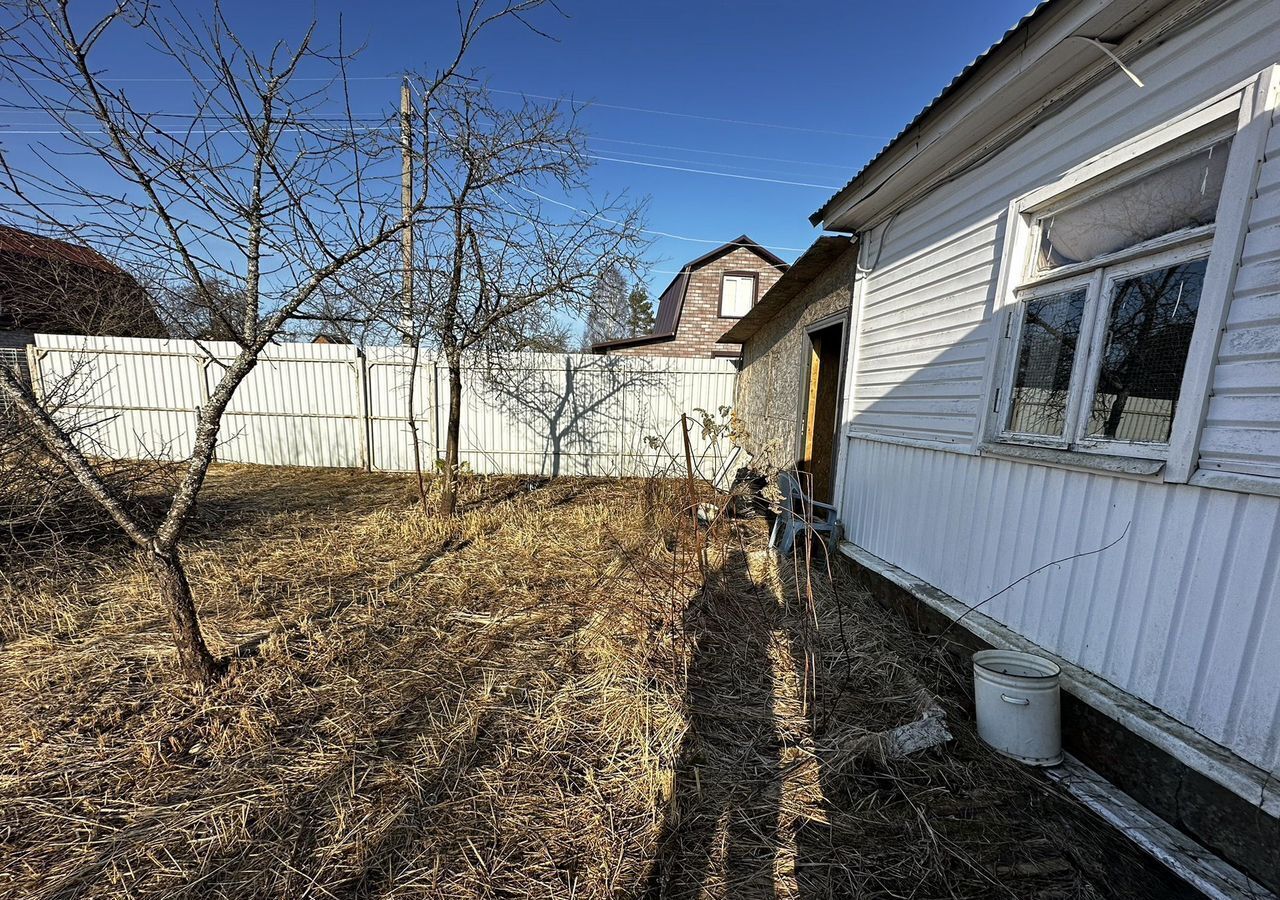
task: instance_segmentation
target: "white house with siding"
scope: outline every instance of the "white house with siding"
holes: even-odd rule
[[[1067,687],[1088,715],[1066,725],[1113,724],[1141,742],[1139,751],[1069,732],[1066,742],[1127,791],[1273,889],[1280,889],[1280,435],[1280,124],[1273,122],[1280,81],[1280,3],[1269,0],[1047,0],[955,79],[908,127],[811,218],[814,224],[857,240],[836,454],[836,493],[849,557],[949,618],[981,604],[963,623],[986,643],[1038,648],[1064,661]],[[1059,560],[989,602],[984,600],[1024,575]]]

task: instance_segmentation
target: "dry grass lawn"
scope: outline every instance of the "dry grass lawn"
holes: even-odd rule
[[[167,627],[141,567],[118,541],[38,558],[8,557],[0,581],[0,897],[452,898],[729,897],[1164,897],[1135,856],[1034,774],[992,755],[976,741],[949,671],[895,621],[854,590],[835,590],[821,570],[798,581],[766,552],[760,520],[721,521],[710,533],[703,580],[679,485],[656,482],[470,480],[459,521],[420,517],[410,479],[356,473],[226,467],[215,470],[185,555],[212,647],[236,659],[228,679],[200,693],[172,679]],[[939,693],[956,740],[907,759],[884,759],[875,734],[917,718]]]

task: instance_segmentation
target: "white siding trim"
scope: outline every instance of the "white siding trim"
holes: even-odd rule
[[[846,423],[852,420],[858,383],[857,375],[861,341],[861,327],[866,279],[861,264],[865,244],[859,241],[854,261],[845,339],[845,358],[842,364],[843,395],[840,399],[840,416],[835,438],[837,444],[834,475],[832,489],[832,503],[838,503],[845,489],[845,475],[848,453],[848,441],[841,437]]]
[[[1240,123],[1227,165],[1217,217],[1217,229],[1204,280],[1201,299],[1178,400],[1178,409],[1169,443],[1165,480],[1171,482],[1187,482],[1195,469],[1223,327],[1230,308],[1243,247],[1249,228],[1249,219],[1275,103],[1276,66],[1261,72],[1255,84],[1246,88],[1240,110]]]

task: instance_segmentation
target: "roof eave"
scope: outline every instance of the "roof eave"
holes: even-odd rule
[[[1091,70],[1112,71],[1105,56],[1085,54],[1069,38],[1078,35],[1120,43],[1142,23],[1159,15],[1165,8],[1178,5],[1181,0],[1113,0],[1099,5],[1072,0],[1044,0],[991,47],[973,61],[846,184],[809,217],[812,224],[834,231],[852,232],[868,226],[904,193],[946,164],[999,133],[1016,120],[1017,114],[1030,107],[1037,90],[1043,97]]]
[[[669,341],[675,339],[675,332],[669,333],[653,334],[617,339],[609,341],[598,342],[591,345],[591,352],[598,354],[602,354],[612,350],[641,346]]]

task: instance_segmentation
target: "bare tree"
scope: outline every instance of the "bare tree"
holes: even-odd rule
[[[432,98],[426,114],[430,137],[427,160],[433,207],[444,212],[420,229],[415,282],[421,337],[441,353],[448,371],[449,403],[439,511],[447,517],[456,512],[464,365],[481,353],[563,345],[566,335],[558,314],[583,312],[602,273],[613,267],[635,270],[640,247],[641,206],[613,199],[587,211],[545,197],[544,190],[574,191],[583,188],[587,164],[583,136],[572,113],[555,104],[526,104],[511,110],[494,104],[484,87],[473,83],[452,85]]]
[[[594,344],[629,336],[628,327],[630,315],[627,280],[617,265],[610,265],[600,273],[592,290],[590,301],[586,314],[583,338],[583,350],[588,353]]]
[[[405,216],[397,207],[398,148],[394,140],[394,112],[374,121],[353,114],[348,102],[337,116],[323,103],[333,97],[347,98],[346,73],[354,53],[318,45],[314,22],[293,47],[280,42],[261,53],[240,40],[216,2],[206,19],[191,19],[177,7],[165,15],[145,0],[122,0],[98,18],[87,18],[67,0],[31,0],[4,11],[2,70],[28,101],[17,105],[49,116],[63,135],[57,146],[32,148],[30,163],[0,159],[6,203],[41,230],[71,237],[149,271],[161,295],[186,290],[206,309],[223,309],[215,294],[229,284],[242,301],[229,335],[240,345],[198,413],[193,445],[164,512],[153,523],[132,511],[57,416],[12,371],[0,367],[0,386],[36,437],[145,555],[169,614],[181,670],[196,683],[214,680],[226,667],[206,646],[178,546],[204,483],[227,405],[268,344],[351,266],[386,244],[425,212],[422,199]],[[125,88],[101,76],[98,52],[121,28],[132,28],[157,57],[151,69],[182,72],[191,82],[192,113],[150,112],[135,104]],[[501,18],[520,18],[542,0],[477,0],[459,5],[459,35],[454,57],[422,84],[427,98],[449,86],[476,35]],[[64,157],[79,153],[85,162],[71,178]],[[329,81],[314,81],[316,71],[328,72]]]

